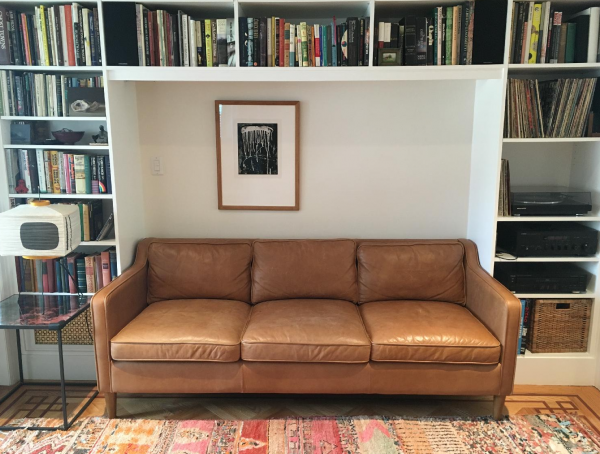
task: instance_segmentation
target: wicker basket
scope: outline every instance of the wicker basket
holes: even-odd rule
[[[528,349],[533,353],[587,352],[589,328],[590,322],[592,299],[539,299],[533,301],[533,315],[531,327],[528,331],[530,335]]]

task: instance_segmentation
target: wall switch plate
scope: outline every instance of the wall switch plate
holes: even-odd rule
[[[151,159],[151,169],[152,175],[163,175],[164,171],[161,157],[155,157]]]

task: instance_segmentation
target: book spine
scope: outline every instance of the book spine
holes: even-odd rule
[[[98,169],[97,162],[97,156],[90,156],[90,162],[91,184],[91,194],[100,194],[99,185]]]
[[[105,251],[101,253],[102,278],[102,285],[104,286],[108,285],[111,281],[110,262],[110,255],[108,251]]]
[[[469,19],[467,27],[468,27],[467,36],[467,50],[466,65],[471,65],[473,58],[473,39],[474,29],[475,7],[475,1],[473,0],[468,1],[469,15]]]
[[[236,67],[236,54],[235,50],[236,48],[235,43],[236,39],[235,26],[235,22],[233,18],[229,18],[226,20],[227,36],[227,48],[226,52],[227,56],[227,65],[231,67]],[[265,21],[265,28],[266,26],[266,19],[262,19]],[[266,54],[266,48],[265,50],[265,56]],[[266,46],[266,39],[265,44]]]
[[[64,152],[63,157],[63,167],[64,171],[65,187],[65,193],[70,194],[72,193],[71,180],[70,170],[69,159],[69,154]]]
[[[87,293],[95,293],[94,276],[94,259],[91,255],[84,258],[85,263],[85,267],[86,289]]]
[[[143,18],[142,20],[144,6],[140,4],[135,4],[136,18],[137,43],[138,51],[138,62],[139,66],[145,66],[145,42],[143,34]]]
[[[315,57],[315,66],[319,67],[321,64],[320,43],[321,38],[320,35],[320,27],[317,25],[315,25],[314,32],[314,37],[315,49],[314,53]]]
[[[296,28],[294,24],[290,24],[290,28],[289,35],[290,35],[289,42],[289,66],[292,67],[296,66],[295,48],[296,46]]]
[[[66,192],[65,169],[64,164],[64,152],[58,152],[59,177],[59,182],[60,190],[61,194],[65,194]]]
[[[39,193],[47,193],[47,187],[45,167],[44,156],[44,150],[37,149],[36,151],[37,167],[38,171]]]
[[[217,60],[218,66],[228,66],[227,57],[227,23],[226,19],[219,19],[216,21],[217,33]]]
[[[308,61],[308,45],[307,30],[307,26],[306,22],[302,22],[300,25],[301,34],[302,52],[302,65],[303,67],[307,67],[309,66]]]
[[[359,31],[358,54],[358,58],[359,66],[362,66],[364,63],[364,55],[365,33],[365,22],[364,18],[359,18]],[[327,36],[327,43],[329,48],[329,40]],[[327,62],[329,63],[329,55],[327,55]]]
[[[212,55],[213,67],[219,66],[218,65],[218,56],[217,51],[218,53],[217,44],[217,26],[216,21],[215,19],[211,19],[211,27],[212,49]],[[255,27],[255,39],[256,37],[257,30]]]
[[[247,67],[253,67],[254,65],[254,18],[247,18],[247,29],[248,31],[247,36],[246,47]]]
[[[87,61],[85,35],[85,26],[83,18],[83,14],[84,8],[78,6],[78,14],[79,32],[79,36],[80,48],[79,48],[81,56],[81,66],[87,66]]]
[[[279,32],[278,51],[279,67],[285,67],[285,37],[286,23],[284,18],[279,18]],[[289,23],[288,26],[289,28]]]
[[[363,65],[365,66],[369,66],[370,62],[370,55],[371,51],[370,46],[370,17],[367,17],[366,20],[365,30],[364,51],[364,60]],[[335,26],[334,29],[335,31]]]
[[[470,4],[467,2],[462,5],[462,10],[460,36],[460,48],[459,65],[467,65],[468,39],[468,35],[470,16]]]
[[[542,5],[541,3],[535,3],[534,6],[533,11],[530,42],[528,64],[535,64],[537,60],[537,53],[539,37],[539,33],[541,21]]]
[[[118,275],[117,270],[116,251],[112,249],[110,250],[109,251],[110,264],[111,274],[111,281],[115,279]]]
[[[61,194],[60,182],[59,159],[58,151],[52,150],[50,153],[51,162],[52,170],[52,182],[53,188],[52,192],[55,194]]]
[[[348,25],[348,66],[358,66],[358,56],[359,34],[359,25],[358,18],[354,17],[347,19]]]
[[[10,46],[8,20],[8,16],[6,8],[0,5],[0,65],[11,65],[10,52]]]
[[[453,18],[452,41],[452,65],[459,65],[460,47],[460,36],[461,22],[462,6],[454,6],[453,9]]]
[[[445,37],[446,41],[445,54],[445,65],[452,65],[452,59],[453,37],[453,7],[446,7],[446,30]]]

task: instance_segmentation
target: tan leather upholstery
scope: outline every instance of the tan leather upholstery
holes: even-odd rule
[[[139,242],[134,265],[91,299],[99,391],[110,393],[327,393],[509,395],[513,388],[520,309],[518,299],[480,267],[475,245],[469,240],[292,240],[150,239]]]
[[[500,342],[502,346],[502,352],[500,360],[502,367],[501,387],[497,395],[508,395],[512,393],[517,357],[516,353],[521,312],[521,303],[509,290],[489,275],[480,265],[476,245],[470,240],[459,240],[465,245],[466,257],[467,307]]]
[[[337,299],[351,301],[357,301],[355,242],[351,240],[309,240],[275,241],[260,240],[254,243],[254,259],[252,269],[252,303],[273,300],[308,298]]]
[[[253,307],[251,317],[242,340],[242,360],[249,361],[318,362],[360,363],[369,361],[370,344],[356,305],[350,302],[337,300],[289,300],[264,302]]]
[[[428,301],[386,301],[364,304],[359,308],[368,333],[372,341],[371,361],[452,363],[471,364],[495,364],[499,362],[501,347],[499,341],[465,308],[456,304]]]
[[[148,276],[148,303],[164,300],[185,299],[224,299],[250,302],[250,269],[252,257],[252,248],[250,242],[228,242],[221,244],[192,244],[154,243],[150,245],[148,259],[149,263]]]
[[[357,251],[358,263],[359,302],[394,300],[423,300],[440,301],[464,304],[465,298],[464,248],[461,242],[456,241],[443,244],[414,243],[410,244],[360,244]]]
[[[202,361],[233,362],[240,360],[240,343],[242,334],[250,312],[249,304],[237,301],[221,300],[172,300],[158,302],[149,306],[111,340],[111,353],[114,361]]]

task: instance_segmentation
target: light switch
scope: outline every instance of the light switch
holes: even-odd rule
[[[162,162],[162,158],[160,157],[155,157],[151,159],[151,169],[152,175],[162,175],[164,174]]]

